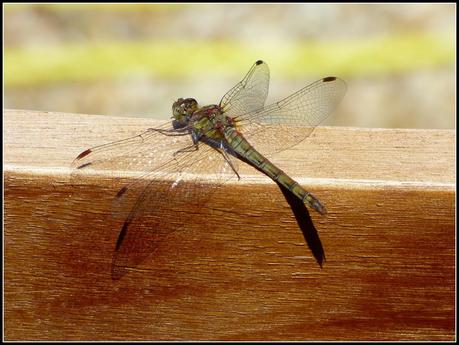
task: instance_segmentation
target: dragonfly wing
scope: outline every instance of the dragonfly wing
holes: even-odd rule
[[[333,111],[341,100],[345,93],[346,89],[346,85],[344,81],[335,77],[326,77],[315,82],[309,85],[288,97],[278,102],[251,113],[247,113],[237,117],[237,122],[242,133],[251,144],[260,148],[260,152],[267,155],[282,151],[296,145],[310,135],[315,127],[324,121]]]
[[[173,129],[169,122],[157,128],[151,128],[141,134],[121,140],[91,148],[82,152],[72,163],[71,167],[72,169],[70,181],[71,185],[85,185],[88,179],[88,175],[100,173],[111,177],[111,182],[115,184],[128,176],[135,176],[144,174],[153,171],[163,164],[171,159],[174,153],[181,148],[189,146],[193,143],[189,133],[178,131]]]
[[[160,244],[167,244],[166,238],[177,230],[185,229],[189,223],[190,218],[196,216],[215,190],[223,183],[236,176],[227,160],[225,160],[219,150],[200,142],[197,151],[182,151],[169,161],[150,174],[138,178],[120,190],[115,198],[113,208],[117,212],[123,212],[123,210],[130,210],[122,225],[112,263],[112,277],[119,280],[130,268],[135,267],[147,257],[158,249]]]
[[[220,106],[228,117],[234,117],[260,109],[264,106],[268,92],[269,86],[269,70],[268,65],[259,59],[251,68],[242,81],[241,81],[225,94],[220,102]]]

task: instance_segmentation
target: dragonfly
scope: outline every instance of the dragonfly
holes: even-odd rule
[[[78,155],[72,164],[73,171],[72,175],[78,179],[89,173],[104,170],[110,173],[128,171],[135,176],[119,189],[113,200],[113,212],[115,216],[121,216],[123,221],[115,248],[115,256],[119,266],[128,265],[121,258],[129,256],[128,252],[134,249],[146,237],[141,235],[150,232],[149,240],[157,242],[183,225],[176,225],[176,219],[164,219],[165,209],[174,203],[181,212],[175,216],[183,222],[208,201],[211,194],[224,183],[232,179],[240,179],[239,162],[245,162],[263,173],[282,186],[305,204],[322,215],[326,214],[326,208],[318,199],[267,158],[274,154],[292,147],[302,141],[333,112],[345,94],[346,86],[344,81],[336,77],[326,77],[318,80],[276,103],[265,105],[269,87],[270,71],[265,61],[257,60],[242,80],[226,93],[218,104],[200,106],[194,98],[180,98],[172,104],[172,121],[129,138],[87,149]],[[143,216],[146,211],[151,220],[147,227]],[[263,153],[257,150],[263,146]]]

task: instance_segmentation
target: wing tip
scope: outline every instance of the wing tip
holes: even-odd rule
[[[130,222],[126,220],[123,225],[117,240],[116,245],[115,251],[119,251],[120,248],[126,234],[129,223]]]
[[[82,169],[91,165],[91,162],[87,162],[89,163],[86,163],[76,167],[78,169]]]
[[[88,149],[84,151],[77,156],[76,160],[79,160],[90,154],[92,152],[91,149]]]
[[[326,77],[321,80],[324,82],[329,82],[334,81],[338,78],[337,77],[331,76],[327,77]]]
[[[117,192],[116,197],[117,198],[121,197],[127,190],[127,187],[125,186],[123,187]]]

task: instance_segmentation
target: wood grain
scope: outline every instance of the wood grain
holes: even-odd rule
[[[133,135],[158,124],[147,119],[119,118],[69,114],[6,110],[4,114],[5,258],[4,264],[5,340],[418,340],[455,340],[455,132],[446,130],[394,130],[321,127],[316,129],[311,137],[292,149],[275,156],[271,159],[313,193],[326,205],[329,214],[321,216],[311,210],[312,226],[304,233],[289,204],[277,185],[253,169],[241,164],[242,181],[226,183],[203,208],[188,210],[177,204],[164,208],[164,218],[178,229],[157,244],[152,230],[138,234],[139,263],[118,280],[112,280],[111,270],[114,248],[122,220],[111,217],[111,201],[116,190],[109,176],[94,177],[78,187],[69,184],[70,163],[80,152],[89,147]],[[321,268],[313,254],[318,239],[304,240],[316,230],[327,259]]]

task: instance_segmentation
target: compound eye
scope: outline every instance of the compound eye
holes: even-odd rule
[[[196,100],[191,98],[189,99],[188,99],[186,103],[187,103],[187,107],[186,105],[187,110],[193,110],[197,108],[197,104],[198,105]]]

